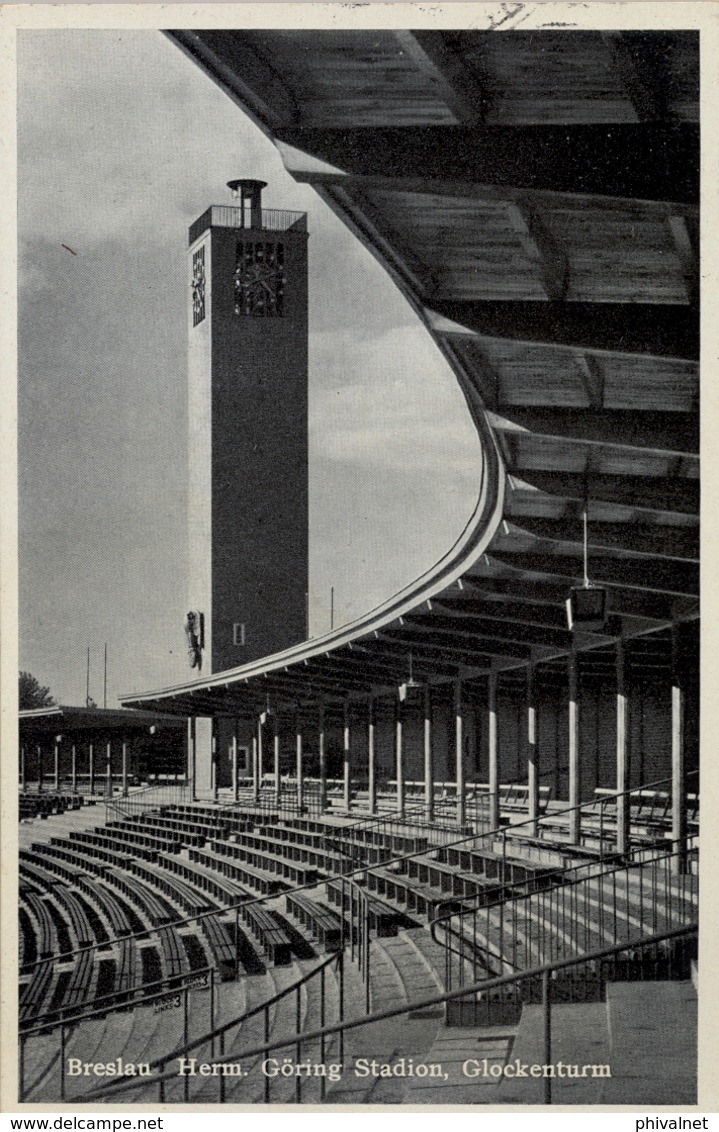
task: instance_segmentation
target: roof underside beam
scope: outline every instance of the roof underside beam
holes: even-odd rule
[[[657,512],[690,515],[698,515],[700,498],[699,480],[695,479],[680,478],[672,479],[656,477],[598,475],[590,474],[586,476],[562,472],[540,471],[521,467],[512,473],[514,494],[531,497],[543,493],[575,501],[587,500],[650,510]],[[523,485],[530,484],[530,492]],[[531,493],[531,486],[539,490]]]
[[[420,126],[385,128],[281,128],[276,131],[277,140],[315,159],[314,168],[292,170],[298,180],[329,183],[347,175],[448,180],[522,189],[694,204],[698,201],[698,126],[693,123],[658,123],[648,124],[516,125],[498,126]]]
[[[588,542],[590,546],[618,549],[665,558],[699,561],[699,533],[696,527],[645,526],[634,522],[616,523],[597,521],[590,518],[588,525]],[[524,516],[516,520],[516,530],[533,534],[538,538],[563,543],[582,543],[582,530],[580,518],[573,524],[566,519],[556,520]]]
[[[699,450],[699,416],[690,413],[631,410],[594,410],[575,408],[549,408],[505,406],[497,413],[489,413],[489,420],[493,428],[505,433],[518,433],[529,432],[534,435],[631,448],[678,454],[697,455]]]
[[[663,560],[613,558],[592,554],[589,561],[590,576],[593,582],[626,589],[635,589],[675,595],[699,596],[699,570],[695,565]],[[560,577],[577,584],[582,582],[584,571],[582,558],[578,556],[559,554],[552,555],[502,549],[492,554],[492,560],[506,564],[514,568],[541,575]]]
[[[434,296],[431,301],[432,311],[457,324],[458,331],[469,331],[486,338],[597,350],[614,353],[668,357],[698,361],[699,316],[697,308],[688,305],[511,300],[499,301],[442,299]]]

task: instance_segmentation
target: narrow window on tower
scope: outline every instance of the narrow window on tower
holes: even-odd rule
[[[233,645],[238,646],[245,646],[245,623],[234,623],[233,628]]]
[[[205,245],[193,253],[192,264],[192,281],[191,285],[192,299],[193,326],[197,326],[205,317],[205,289],[206,285],[205,268]]]
[[[237,242],[234,278],[234,308],[237,315],[260,317],[281,317],[284,313],[284,289],[285,285],[284,260],[284,246],[280,243],[248,241],[243,240]]]

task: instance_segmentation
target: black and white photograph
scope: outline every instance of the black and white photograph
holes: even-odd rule
[[[716,359],[708,313],[707,182],[717,174],[706,78],[719,7],[706,4],[302,4],[152,6],[20,5],[12,9],[17,135],[17,394],[3,400],[18,454],[4,460],[3,685],[4,874],[3,1035],[17,1035],[12,1058],[3,1057],[4,1107],[88,1111],[227,1106],[602,1109],[608,1106],[712,1111],[718,1099],[713,1074],[699,1075],[700,1029],[712,1024],[710,941],[699,943],[700,801],[713,728],[705,725],[712,647],[700,646],[700,415],[709,368]]]

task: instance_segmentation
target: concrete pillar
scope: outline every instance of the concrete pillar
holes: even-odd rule
[[[187,774],[190,787],[190,796],[192,801],[195,801],[197,797],[196,790],[196,746],[195,723],[194,717],[188,717],[187,726],[187,755],[188,763]]]
[[[423,691],[423,727],[424,785],[425,803],[427,819],[431,820],[434,815],[434,770],[432,736],[432,719],[431,686],[426,684]]]
[[[376,710],[374,697],[370,696],[368,703],[368,810],[373,816],[376,812],[376,765],[375,744]]]
[[[238,801],[238,750],[237,723],[235,720],[233,734],[231,740],[231,747],[230,752],[231,756],[232,794],[233,801]]]
[[[497,671],[490,671],[488,679],[488,772],[489,794],[489,829],[494,830],[498,828],[500,823],[499,796],[498,738],[497,701]]]
[[[325,710],[324,703],[320,701],[318,712],[318,745],[320,789],[319,790],[320,812],[323,813],[327,810],[327,770],[325,724]]]
[[[297,804],[299,812],[302,812],[304,804],[303,739],[301,716],[298,709],[296,716],[296,788]]]
[[[672,837],[674,857],[674,868],[677,873],[686,873],[688,858],[686,847],[687,831],[685,733],[686,692],[681,651],[681,629],[679,623],[672,623],[672,678],[671,701],[671,752],[672,802]]]
[[[110,798],[113,796],[112,777],[112,740],[108,739],[106,743],[106,774],[105,791],[106,797]]]
[[[261,732],[261,724],[258,720],[257,731],[252,740],[252,782],[253,800],[256,804],[259,798],[260,789],[261,761],[261,747],[262,743]]]
[[[395,751],[396,773],[396,807],[397,813],[403,816],[405,803],[404,792],[404,763],[403,740],[403,719],[404,715],[402,702],[397,698],[395,706]]]
[[[128,759],[127,740],[123,739],[122,746],[122,797],[125,798],[128,796]]]
[[[21,745],[20,750],[20,782],[21,790],[24,791],[26,786],[26,763],[25,758],[26,754],[24,745]]]
[[[57,736],[54,743],[54,788],[56,792],[59,792],[60,786],[60,750],[61,736]]]
[[[630,841],[630,798],[625,794],[621,794],[629,788],[630,758],[630,733],[628,707],[628,699],[625,681],[625,642],[620,638],[616,644],[615,660],[616,682],[616,788],[618,795],[616,802],[616,852],[622,855],[628,854]]]
[[[38,787],[38,793],[42,793],[43,789],[43,762],[42,743],[37,743]]]
[[[215,743],[213,718],[205,716],[195,716],[193,720],[194,732],[194,789],[193,798],[200,800],[209,800],[215,798],[216,783],[215,766]]]
[[[579,687],[578,660],[576,651],[572,648],[568,658],[568,804],[570,808],[569,819],[569,843],[577,846],[580,841],[580,813],[578,809],[580,798],[580,753],[579,730]]]
[[[349,814],[351,807],[351,743],[350,720],[350,709],[349,700],[345,699],[343,705],[343,808]]]
[[[219,794],[219,768],[218,763],[219,759],[218,740],[217,730],[216,730],[214,718],[210,718],[211,734],[211,762],[212,784],[212,797],[217,802]]]
[[[71,748],[71,772],[72,792],[77,793],[77,744],[73,741]]]
[[[274,775],[274,788],[275,802],[278,807],[281,803],[282,791],[280,763],[280,744],[279,719],[276,715],[273,731]]]
[[[531,825],[531,834],[536,837],[539,831],[539,788],[540,782],[537,731],[537,714],[535,670],[534,665],[530,664],[527,669],[526,710],[526,719],[528,803],[528,818]]]
[[[89,786],[89,792],[91,796],[95,794],[95,771],[94,748],[94,743],[91,741],[88,746],[88,764]]]
[[[262,792],[264,773],[264,727],[261,718],[258,724],[258,797],[260,797]]]
[[[456,806],[456,815],[457,825],[465,824],[466,808],[464,766],[463,752],[464,734],[464,716],[462,700],[462,685],[460,680],[455,680],[453,687],[453,702],[455,725],[455,772],[457,801]]]

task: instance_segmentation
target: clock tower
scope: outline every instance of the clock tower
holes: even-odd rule
[[[307,234],[306,213],[262,209],[261,196],[265,181],[239,180],[228,183],[235,200],[232,205],[212,205],[189,229],[189,413],[190,455],[188,636],[190,664],[206,673],[234,668],[305,640],[308,579],[308,393]]]

